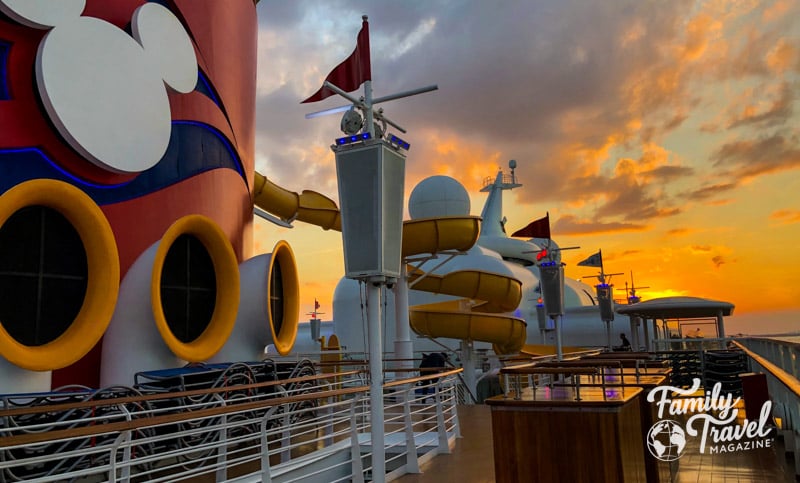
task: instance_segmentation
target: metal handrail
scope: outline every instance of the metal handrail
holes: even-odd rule
[[[183,391],[178,405],[164,407],[167,395],[162,392],[155,397],[130,397],[88,402],[83,408],[103,405],[109,408],[122,399],[131,405],[107,417],[93,416],[90,409],[76,415],[84,418],[63,422],[36,415],[77,403],[54,404],[45,409],[38,407],[9,409],[0,425],[0,481],[60,481],[77,478],[104,478],[110,481],[172,481],[208,475],[219,481],[226,481],[228,468],[247,465],[265,481],[302,466],[294,463],[294,458],[304,455],[316,458],[313,451],[349,451],[353,455],[348,463],[332,463],[329,469],[338,474],[329,481],[363,481],[365,470],[362,459],[368,456],[360,439],[370,431],[370,410],[365,396],[369,389],[359,377],[362,370],[299,379],[302,387],[289,390],[280,385],[275,386],[281,393],[252,394],[240,389],[251,385],[232,386],[218,390]],[[391,459],[400,458],[403,473],[413,471],[426,456],[449,451],[449,443],[459,434],[456,407],[459,369],[386,383],[384,405],[395,407],[396,423],[403,426],[401,444],[393,437]],[[417,382],[436,380],[425,388],[435,388],[434,402],[425,401],[432,395],[418,394]],[[349,440],[349,449],[336,445]],[[28,473],[32,467],[37,472],[32,476]],[[394,398],[407,401],[398,405]],[[308,391],[299,395],[290,391]],[[47,448],[65,448],[54,452]],[[349,374],[348,378],[334,376]]]
[[[746,347],[737,341],[733,341],[734,345],[743,351],[751,358],[759,364],[786,387],[791,392],[798,398],[800,398],[800,381],[796,378],[771,362]]]

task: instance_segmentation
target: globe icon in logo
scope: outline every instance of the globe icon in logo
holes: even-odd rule
[[[647,447],[651,454],[658,459],[664,461],[674,461],[681,457],[683,451],[686,445],[686,438],[684,430],[678,423],[672,420],[662,420],[655,423],[648,432],[647,437]]]

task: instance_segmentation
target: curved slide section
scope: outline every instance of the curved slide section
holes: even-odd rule
[[[443,275],[429,274],[425,275],[420,271],[416,271],[409,276],[409,283],[414,283],[413,289],[439,294],[459,296],[474,300],[482,301],[472,307],[471,311],[491,313],[514,311],[519,305],[522,295],[522,285],[520,281],[504,275],[478,270],[460,270]]]
[[[480,341],[492,343],[498,353],[517,353],[526,341],[526,323],[521,319],[500,313],[514,311],[519,305],[522,294],[521,281],[499,274],[475,270],[462,270],[443,275],[427,274],[414,268],[409,275],[409,282],[414,284],[413,289],[439,294],[457,296],[466,299],[415,306],[410,309],[409,321],[412,329],[419,334],[431,337],[442,337]],[[254,204],[286,221],[300,220],[327,229],[341,230],[341,217],[335,201],[310,190],[298,195],[275,184],[256,171],[254,185]],[[424,254],[432,254],[449,250],[466,251],[475,244],[480,233],[480,217],[472,216],[417,219],[403,222],[402,258]]]
[[[497,353],[502,354],[519,352],[526,340],[526,324],[524,320],[500,313],[514,311],[519,305],[522,295],[522,285],[520,281],[504,275],[477,270],[460,270],[443,275],[427,274],[417,269],[412,269],[409,275],[410,288],[438,294],[458,296],[465,299],[415,306],[410,309],[409,320],[411,327],[416,333],[432,337],[441,337],[489,342],[493,344]],[[473,246],[479,236],[479,217],[450,217],[446,218],[413,220],[404,223],[403,244],[403,256],[452,250],[467,250]]]
[[[339,210],[335,202],[329,198],[317,192],[305,190],[300,194],[287,190],[275,184],[259,173],[255,172],[253,192],[253,202],[257,206],[287,222],[298,220],[319,226],[326,230],[333,229],[341,232],[341,219]]]
[[[406,258],[410,256],[421,254],[431,254],[448,250],[466,251],[476,243],[480,232],[480,224],[481,218],[476,216],[457,216],[459,217],[427,218],[403,221],[403,236],[402,257]]]

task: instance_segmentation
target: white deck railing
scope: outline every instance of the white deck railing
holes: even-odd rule
[[[217,389],[141,395],[115,388],[117,397],[98,397],[98,393],[75,392],[47,398],[30,396],[3,399],[4,407],[0,408],[0,482],[103,481],[242,481],[369,481],[371,467],[369,387],[362,370],[302,377],[271,383],[237,385]],[[456,412],[458,369],[435,375],[392,381],[384,385],[387,481],[408,472],[418,472],[420,461],[442,452],[449,452],[450,444],[459,431]],[[436,380],[425,395],[416,383]]]

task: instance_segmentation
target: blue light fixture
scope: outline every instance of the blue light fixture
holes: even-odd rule
[[[335,139],[336,145],[340,146],[354,143],[370,139],[371,137],[369,132],[365,132],[353,135]]]
[[[395,135],[391,135],[390,138],[390,143],[391,143],[396,146],[403,149],[408,150],[410,149],[410,144]]]

